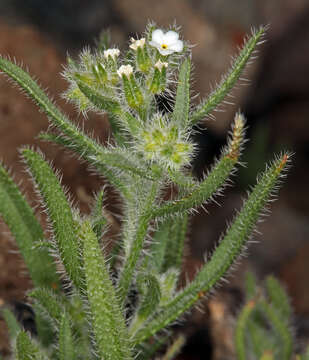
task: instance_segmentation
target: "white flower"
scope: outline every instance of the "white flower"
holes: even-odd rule
[[[179,40],[179,35],[177,32],[173,31],[169,31],[165,33],[160,29],[157,29],[153,31],[152,36],[152,40],[148,43],[152,46],[157,48],[160,53],[164,56],[170,55],[171,54],[175,52],[181,52],[183,49],[183,41]]]
[[[139,47],[143,48],[145,43],[145,38],[142,38],[138,40],[137,38],[137,40],[133,38],[131,38],[131,45],[129,47],[134,50],[136,51],[138,48]]]
[[[128,77],[133,73],[133,67],[130,65],[122,65],[117,71],[117,73],[121,79],[124,74],[127,78]]]
[[[120,50],[116,48],[111,48],[113,49],[108,49],[104,51],[104,56],[107,60],[110,56],[113,60],[116,60],[114,59],[120,55]]]
[[[167,62],[163,62],[160,60],[158,60],[154,66],[161,72],[163,67],[167,68],[168,67],[168,63]]]

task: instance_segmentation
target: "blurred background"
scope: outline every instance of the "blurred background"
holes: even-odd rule
[[[207,206],[208,214],[201,212],[192,219],[187,257],[184,272],[193,277],[196,268],[204,261],[205,252],[210,252],[226,225],[226,221],[233,217],[234,209],[239,207],[248,187],[254,183],[258,172],[264,168],[264,163],[285,148],[295,153],[291,170],[278,199],[271,207],[271,213],[259,227],[247,254],[225,284],[202,305],[204,314],[194,310],[182,328],[188,337],[188,342],[179,359],[233,359],[232,340],[234,320],[243,298],[242,285],[245,271],[251,269],[262,280],[266,274],[273,273],[283,282],[288,291],[295,310],[294,324],[298,348],[302,349],[309,339],[309,230],[309,158],[309,5],[307,0],[208,0],[173,0],[165,1],[142,0],[0,0],[0,53],[22,62],[49,92],[64,110],[79,122],[84,121],[60,96],[67,86],[60,74],[68,52],[75,57],[84,46],[93,46],[101,31],[109,28],[113,43],[124,49],[130,36],[142,33],[148,20],[154,20],[161,28],[175,22],[182,27],[182,36],[193,44],[194,79],[193,89],[196,94],[207,95],[228,69],[233,56],[252,27],[270,24],[265,43],[259,46],[256,59],[247,69],[245,76],[249,81],[241,82],[233,94],[232,105],[224,106],[224,112],[214,112],[215,120],[206,120],[195,140],[200,143],[201,151],[193,166],[197,177],[207,168],[224,144],[226,135],[235,112],[239,109],[247,116],[249,140],[243,158],[248,167],[241,168],[234,180],[234,187],[227,190],[226,197],[218,199],[222,207],[212,203]],[[90,173],[87,168],[56,147],[35,140],[36,135],[47,127],[47,120],[32,103],[0,75],[0,158],[13,172],[17,181],[22,181],[30,201],[35,201],[31,186],[20,162],[17,148],[24,144],[37,144],[63,173],[63,181],[70,189],[73,197],[83,211],[88,211],[92,193],[100,187],[101,180]],[[4,224],[0,236],[0,303],[20,304],[26,302],[25,293],[31,286],[20,258]],[[108,120],[90,113],[85,123],[85,129],[92,129],[103,142],[108,134]],[[0,321],[0,352],[8,353],[5,325]],[[31,322],[31,311],[24,316]]]

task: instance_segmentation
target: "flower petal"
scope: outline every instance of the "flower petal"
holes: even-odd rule
[[[164,36],[164,34],[162,30],[161,29],[157,29],[152,32],[152,40],[151,42],[153,43],[162,44]]]
[[[177,32],[173,31],[169,31],[165,33],[164,36],[163,40],[164,42],[165,43],[169,45],[173,43],[177,42],[178,38],[179,38],[179,34]]]
[[[161,55],[166,56],[172,54],[174,52],[176,51],[170,48],[168,49],[162,49],[161,47],[157,47],[157,48]]]
[[[174,52],[181,52],[183,49],[183,41],[179,40],[178,40],[172,44],[169,45],[169,49],[173,51]]]

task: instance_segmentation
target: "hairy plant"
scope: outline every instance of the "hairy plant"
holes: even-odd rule
[[[287,360],[292,359],[304,360],[309,359],[309,346],[303,354],[295,354],[294,337],[292,319],[292,309],[286,292],[277,279],[271,275],[265,278],[264,287],[258,287],[256,278],[252,273],[248,273],[246,280],[246,301],[239,313],[236,325],[235,338],[235,347],[238,360],[254,359],[269,360]]]
[[[51,126],[49,131],[40,135],[41,139],[57,143],[74,152],[107,180],[118,192],[122,204],[121,237],[109,253],[106,248],[106,231],[110,222],[104,215],[104,190],[96,195],[91,215],[83,215],[71,205],[54,170],[40,151],[27,147],[21,149],[21,156],[46,209],[53,232],[51,239],[46,239],[42,228],[18,187],[14,183],[4,166],[0,167],[0,213],[14,236],[33,280],[34,288],[29,294],[35,311],[38,337],[25,332],[9,310],[5,310],[5,317],[10,330],[12,347],[17,359],[103,359],[107,360],[150,359],[168,340],[164,330],[180,318],[219,283],[242,253],[265,207],[277,191],[278,183],[289,163],[289,154],[285,153],[276,156],[259,177],[256,186],[251,189],[241,209],[230,224],[207,262],[198,270],[193,280],[180,288],[179,283],[188,223],[193,210],[202,208],[222,190],[238,164],[245,137],[245,119],[241,113],[237,113],[225,146],[219,158],[200,181],[193,176],[190,165],[198,150],[192,136],[194,126],[205,120],[224,100],[240,77],[262,39],[265,30],[262,26],[246,40],[230,69],[213,92],[196,106],[191,103],[191,46],[179,38],[178,29],[173,28],[166,32],[150,24],[141,39],[131,39],[129,50],[121,55],[119,49],[100,46],[97,51],[84,50],[77,61],[69,58],[64,74],[70,85],[64,96],[75,104],[80,112],[94,111],[108,114],[112,135],[110,141],[105,147],[75,125],[48,97],[33,78],[16,64],[5,58],[0,58],[0,69],[22,89],[46,114]],[[172,359],[178,352],[184,342],[183,336],[178,336],[168,347],[162,359]],[[171,112],[159,110],[158,99],[168,95],[174,99]]]

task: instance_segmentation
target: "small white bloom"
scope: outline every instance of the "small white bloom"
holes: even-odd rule
[[[168,66],[168,62],[163,62],[160,60],[158,60],[154,66],[161,72],[163,67],[167,68]]]
[[[160,53],[164,56],[170,55],[171,54],[175,52],[181,52],[183,49],[183,41],[179,40],[179,35],[177,32],[173,31],[169,31],[165,33],[160,29],[157,29],[153,31],[152,36],[152,40],[148,43],[152,46],[157,48]]]
[[[133,73],[133,67],[130,65],[122,65],[117,71],[117,73],[121,79],[124,74],[127,78],[128,77]]]
[[[134,50],[137,51],[138,47],[139,47],[143,48],[145,44],[145,38],[142,38],[138,40],[137,38],[137,40],[133,38],[131,38],[131,45],[129,47]]]
[[[113,60],[116,60],[114,59],[120,55],[120,50],[116,48],[111,48],[113,49],[108,49],[104,51],[104,56],[107,60],[110,56]]]

